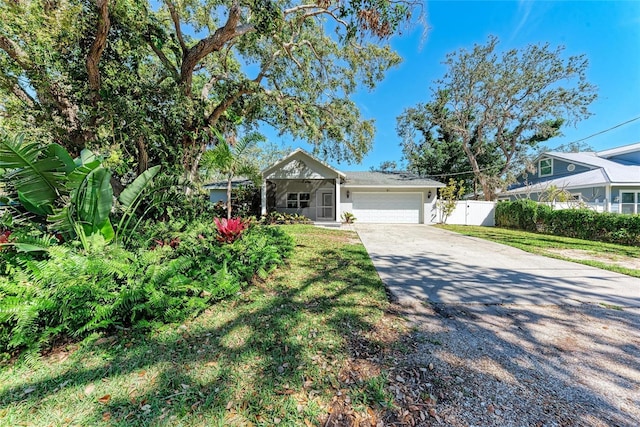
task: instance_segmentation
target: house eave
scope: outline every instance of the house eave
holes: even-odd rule
[[[342,184],[342,187],[347,188],[371,188],[375,189],[394,188],[414,189],[435,188],[442,188],[446,186],[442,184],[424,185],[425,184],[415,185],[406,184],[404,185],[378,185],[356,184]]]

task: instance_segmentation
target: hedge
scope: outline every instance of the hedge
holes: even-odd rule
[[[496,207],[496,226],[510,228],[589,240],[640,246],[640,215],[616,214],[606,212],[599,213],[589,209],[572,209],[554,210],[549,206],[526,199],[522,199],[512,202],[500,202]]]

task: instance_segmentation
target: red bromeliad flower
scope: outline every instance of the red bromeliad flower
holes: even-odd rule
[[[0,245],[9,243],[9,236],[11,235],[11,231],[9,230],[5,230],[0,232]],[[1,250],[4,248],[0,247],[0,251]]]
[[[223,218],[213,218],[217,229],[218,234],[217,238],[219,242],[226,243],[231,243],[238,239],[242,233],[246,228],[247,228],[248,224],[240,218],[233,218],[229,219]]]

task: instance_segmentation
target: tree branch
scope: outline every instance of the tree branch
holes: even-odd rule
[[[184,56],[188,51],[188,49],[183,36],[181,28],[179,16],[172,1],[166,0],[165,2],[169,10],[176,32],[177,37],[182,50]]]
[[[221,50],[227,42],[233,39],[255,30],[254,26],[247,24],[239,25],[241,14],[241,8],[236,2],[230,9],[226,24],[219,28],[210,36],[201,40],[194,46],[187,51],[184,56],[181,68],[181,82],[184,86],[185,94],[190,95],[192,90],[191,86],[193,73],[195,67],[201,60],[212,52]]]
[[[149,46],[157,56],[165,67],[169,72],[176,82],[180,82],[180,76],[175,66],[171,62],[161,49],[158,48],[153,41],[150,33],[146,33],[145,37]]]
[[[36,104],[36,101],[21,87],[17,81],[11,86],[12,93],[30,108],[35,108]]]
[[[253,92],[247,88],[244,88],[237,91],[237,92],[221,101],[214,109],[207,119],[207,123],[211,126],[215,125],[218,121],[224,112],[236,101],[243,95]]]
[[[4,50],[19,66],[25,70],[31,70],[33,67],[31,60],[18,44],[4,35],[0,35],[0,49]]]
[[[95,102],[99,97],[99,92],[101,85],[101,79],[98,65],[102,54],[107,44],[107,38],[110,28],[110,20],[108,8],[109,4],[109,0],[96,0],[96,4],[99,13],[98,20],[98,25],[96,35],[86,60],[86,65],[88,76],[90,90],[92,91],[92,97]]]

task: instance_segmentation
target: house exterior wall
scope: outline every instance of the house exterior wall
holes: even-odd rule
[[[640,165],[640,151],[636,151],[632,152],[608,157],[609,160],[626,164],[633,164]]]
[[[587,202],[602,202],[606,197],[606,190],[604,186],[600,186],[596,187],[576,188],[565,188],[568,192],[575,196],[580,196],[580,200]],[[539,201],[540,195],[541,193],[537,191],[532,191],[530,194],[510,195],[508,199],[511,201],[514,201],[523,198],[529,198],[534,201]]]
[[[534,184],[556,178],[563,177],[591,170],[592,168],[582,165],[554,158],[552,158],[552,165],[553,174],[539,178],[538,171],[534,173],[527,172],[525,176],[520,176],[517,180],[518,185],[523,185],[525,182],[529,184]],[[569,164],[573,164],[576,168],[572,171],[568,171]],[[539,166],[536,163],[536,168]]]
[[[275,198],[275,211],[291,214],[301,214],[313,220],[317,220],[317,209],[318,205],[317,194],[318,190],[335,191],[335,180],[331,179],[305,180],[289,180],[271,179],[270,182],[275,185],[273,197]],[[309,207],[301,208],[287,208],[287,193],[309,193],[310,197],[309,203]],[[335,204],[335,193],[334,195],[334,206]]]
[[[623,207],[622,202],[621,195],[624,191],[624,193],[634,193],[634,204],[636,205],[633,213],[640,214],[640,183],[636,186],[612,186],[611,195],[611,212],[618,213],[632,213],[625,211],[631,207],[629,204]]]
[[[437,190],[436,188],[413,188],[409,187],[403,188],[383,188],[349,187],[341,186],[339,213],[340,218],[344,212],[353,212],[353,193],[382,193],[386,192],[401,193],[421,193],[423,202],[421,213],[422,223],[437,223],[437,214],[435,206]],[[349,197],[346,196],[349,191]],[[431,197],[428,196],[431,191]]]
[[[221,202],[226,203],[227,201],[227,192],[226,190],[216,189],[211,189],[210,192],[210,202],[214,203]]]

